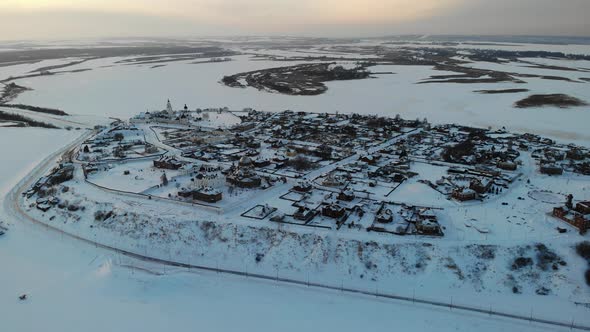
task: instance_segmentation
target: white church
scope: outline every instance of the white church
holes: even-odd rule
[[[190,125],[195,119],[192,114],[189,110],[187,105],[185,104],[183,109],[176,111],[174,110],[170,100],[168,99],[165,109],[161,111],[148,112],[142,112],[130,119],[130,123],[134,124],[137,123],[146,123],[155,122],[162,123],[175,124]]]

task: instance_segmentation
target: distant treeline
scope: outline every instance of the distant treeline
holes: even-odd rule
[[[574,60],[590,60],[590,55],[578,54],[566,54],[562,52],[538,51],[520,51],[498,50],[485,50],[482,49],[478,50],[473,50],[471,55],[467,56],[472,60],[477,61],[486,61],[497,62],[499,58],[504,59],[533,58],[554,58]]]
[[[57,109],[48,108],[35,106],[20,104],[1,104],[0,106],[8,108],[20,109],[35,112],[64,116],[68,115],[69,114],[61,110]]]
[[[51,124],[38,121],[28,118],[18,114],[9,113],[0,111],[0,121],[13,121],[18,123],[23,126],[27,125],[33,127],[38,127],[54,129],[59,129],[59,127]]]

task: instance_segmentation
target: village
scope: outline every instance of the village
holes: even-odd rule
[[[233,112],[226,108],[188,110],[186,105],[180,110],[174,110],[169,100],[164,110],[142,113],[125,122],[117,121],[106,127],[96,127],[94,133],[75,149],[62,156],[62,163],[25,193],[30,205],[44,213],[53,208],[60,218],[81,218],[75,213],[89,207],[82,205],[83,187],[90,186],[111,194],[122,194],[191,207],[219,215],[233,216],[262,223],[288,224],[300,227],[326,229],[352,233],[357,232],[436,237],[445,236],[452,221],[445,208],[449,203],[466,209],[490,201],[503,200],[505,193],[520,185],[533,174],[550,177],[590,175],[590,151],[584,147],[562,144],[530,134],[513,134],[505,131],[449,125],[431,125],[426,119],[409,120],[371,116],[293,112],[268,113],[247,109]],[[553,194],[554,209],[546,212],[554,218],[557,232],[566,232],[568,227],[583,234],[590,228],[590,212],[588,198]],[[106,220],[115,213],[107,208],[94,213],[96,220]],[[473,228],[483,234],[490,232],[487,227],[474,224]],[[540,193],[536,191],[528,194],[535,199]],[[516,203],[505,201],[502,205],[512,205]]]
[[[217,331],[392,331],[490,332],[590,331],[590,24],[590,1],[480,1],[436,0],[314,1],[59,1],[9,0],[0,3],[4,37],[0,45],[0,171],[0,326],[7,331],[107,331],[175,332],[195,328]]]

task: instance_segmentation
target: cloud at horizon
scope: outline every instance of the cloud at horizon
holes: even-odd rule
[[[590,1],[584,0],[404,0],[172,0],[165,1],[157,0],[128,1],[122,0],[79,0],[75,2],[64,0],[3,0],[0,4],[0,40],[152,36],[157,37],[178,36],[257,35],[290,35],[340,37],[353,37],[404,34],[518,34],[590,36]]]

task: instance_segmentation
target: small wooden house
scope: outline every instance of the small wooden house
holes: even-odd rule
[[[153,165],[157,168],[173,170],[177,170],[183,165],[180,161],[173,157],[167,156],[163,156],[158,159],[153,161]]]
[[[560,167],[556,165],[550,164],[545,164],[540,166],[540,171],[542,174],[553,175],[562,175],[563,173],[563,169]]]
[[[337,219],[341,218],[345,215],[346,211],[343,207],[335,203],[330,204],[326,205],[322,208],[322,215],[325,216]]]
[[[458,188],[454,190],[453,189],[452,196],[453,198],[458,200],[461,201],[466,201],[473,200],[477,198],[477,192],[471,189],[465,188]]]
[[[300,206],[293,216],[295,219],[306,222],[306,223],[312,220],[315,216],[315,211],[310,209],[310,208],[304,206]]]
[[[222,200],[222,195],[221,191],[212,188],[206,187],[208,188],[201,188],[203,189],[193,191],[193,199],[196,200],[210,203],[214,203],[219,201]]]

